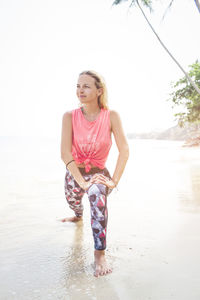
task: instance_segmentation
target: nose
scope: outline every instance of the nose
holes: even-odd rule
[[[80,87],[79,92],[80,90],[81,95],[82,94],[84,90],[83,91],[83,87]]]

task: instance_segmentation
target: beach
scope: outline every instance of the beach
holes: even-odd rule
[[[88,199],[85,195],[83,199],[84,211],[83,223],[60,223],[59,218],[74,215],[68,207],[64,195],[64,183],[65,167],[60,157],[59,140],[50,138],[12,138],[0,137],[1,182],[0,197],[0,255],[1,259],[0,278],[1,285],[0,299],[5,300],[53,299],[68,300],[119,300],[200,300],[199,256],[200,246],[200,148],[192,148],[182,147],[184,142],[155,140],[128,140],[130,148],[130,158],[117,190],[113,190],[108,199],[108,226],[106,255],[113,268],[112,274],[98,278],[93,277],[93,240],[90,225],[90,215]],[[116,147],[114,144],[106,164],[112,174],[117,156]]]

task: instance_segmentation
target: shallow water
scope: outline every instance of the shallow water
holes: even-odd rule
[[[83,200],[85,209],[83,223],[75,224],[60,223],[58,219],[72,214],[65,201],[63,184],[65,168],[60,160],[59,147],[59,141],[55,140],[10,138],[1,138],[0,175],[1,182],[0,197],[0,237],[1,241],[0,248],[1,265],[0,274],[1,287],[0,292],[0,299],[45,299],[77,299],[84,300],[89,299],[164,300],[172,299],[179,300],[195,300],[200,299],[199,255],[200,249],[200,148],[182,148],[182,142],[144,140],[129,140],[130,148],[130,158],[124,174],[120,182],[118,191],[113,191],[108,200],[109,217],[108,230],[107,255],[109,263],[113,266],[113,274],[96,279],[93,275],[93,243],[90,225],[89,205],[86,196]],[[117,154],[114,144],[109,157],[108,167],[112,172],[114,168],[114,159]]]

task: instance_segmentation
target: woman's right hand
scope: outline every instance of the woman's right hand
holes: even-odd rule
[[[92,183],[103,184],[107,186],[108,188],[112,189],[116,187],[116,185],[113,180],[107,177],[102,174],[96,174],[92,177],[91,181],[92,179]]]
[[[92,183],[91,180],[89,181],[85,181],[80,184],[79,184],[81,188],[85,190],[86,192],[88,190]]]

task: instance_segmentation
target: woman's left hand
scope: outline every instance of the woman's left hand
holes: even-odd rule
[[[108,188],[112,189],[116,187],[116,186],[112,179],[109,178],[101,174],[95,174],[91,179],[91,183],[103,184],[107,186]]]

